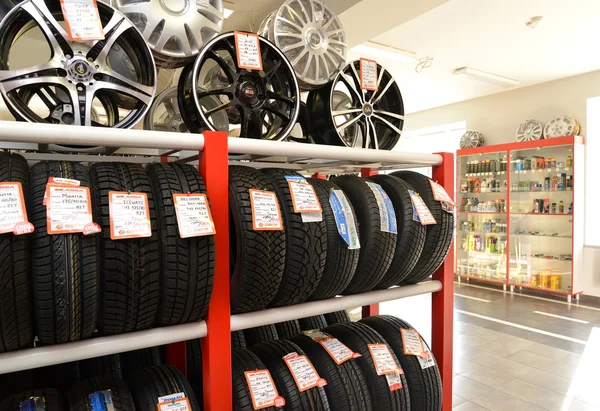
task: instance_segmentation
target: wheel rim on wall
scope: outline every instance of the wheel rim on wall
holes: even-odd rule
[[[209,0],[207,5],[202,5],[194,0],[115,0],[116,7],[131,20],[142,33],[151,48],[160,67],[180,67],[191,62],[205,44],[219,34],[222,28],[224,18],[222,0]]]
[[[543,134],[543,128],[542,123],[536,120],[528,120],[520,124],[516,132],[516,138],[518,142],[525,141],[538,140],[542,138]]]
[[[297,119],[300,108],[300,93],[292,67],[280,50],[267,40],[260,38],[260,47],[263,64],[263,71],[240,69],[237,63],[234,33],[225,33],[212,40],[199,54],[195,63],[184,68],[179,81],[179,106],[188,129],[193,132],[201,132],[206,130],[227,131],[230,135],[269,140],[283,140],[289,135]],[[227,130],[218,128],[213,116],[226,111],[230,123],[237,126]],[[212,96],[217,97],[223,104],[209,111],[203,108],[203,101]],[[216,75],[220,81],[211,81]],[[217,65],[220,69],[214,72]]]
[[[151,104],[156,88],[156,71],[152,55],[141,34],[122,13],[105,4],[98,2],[98,9],[106,40],[86,43],[70,41],[60,23],[63,19],[60,2],[55,0],[26,0],[14,7],[0,25],[0,91],[10,111],[17,119],[33,122],[128,128],[133,126],[144,116]],[[48,60],[34,66],[9,70],[9,55],[24,33],[38,27],[49,47],[50,56]],[[112,114],[117,118],[104,124],[93,122],[93,109],[100,111],[107,110],[107,119]],[[122,63],[125,54],[129,58],[126,70]],[[33,95],[40,103],[35,108],[32,103]],[[40,61],[45,60],[44,54],[40,52]]]
[[[401,135],[404,122],[404,110],[402,97],[399,88],[390,73],[378,64],[378,91],[369,91],[361,90],[359,72],[361,62],[357,60],[349,63],[340,71],[332,83],[321,89],[310,92],[307,102],[307,114],[311,127],[311,134],[315,141],[322,144],[390,150],[395,146]],[[341,103],[339,93],[345,94],[345,104]],[[346,121],[340,122],[340,117]]]

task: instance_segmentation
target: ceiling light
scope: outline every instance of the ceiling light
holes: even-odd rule
[[[351,49],[351,51],[361,54],[378,58],[406,63],[411,63],[417,60],[416,54],[408,51],[374,42],[368,41],[356,46]]]
[[[234,11],[230,9],[224,8],[224,18],[226,19],[232,15]]]
[[[467,78],[480,81],[502,86],[507,87],[515,86],[520,84],[518,81],[500,76],[477,70],[466,67],[462,67],[454,70],[453,74],[459,76],[467,77]]]

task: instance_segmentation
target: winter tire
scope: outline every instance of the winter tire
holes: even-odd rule
[[[327,323],[325,317],[322,315],[315,316],[309,317],[299,319],[298,321],[300,325],[302,331],[315,330],[319,330],[327,327]]]
[[[139,370],[132,374],[127,380],[130,389],[132,393],[135,404],[135,409],[141,411],[148,411],[157,409],[158,398],[171,395],[171,394],[184,393],[189,403],[189,411],[200,411],[202,408],[197,401],[196,396],[189,383],[182,373],[174,367],[169,365],[162,365]]]
[[[247,344],[245,336],[243,331],[239,330],[241,331],[232,331],[231,334],[231,344],[233,348],[238,348],[245,349],[247,348]]]
[[[151,347],[143,349],[126,352],[120,354],[120,360],[123,376],[126,378],[138,369],[140,369],[152,366],[162,365],[163,361],[160,348],[158,347]]]
[[[261,326],[244,330],[244,334],[247,346],[250,347],[258,343],[271,341],[279,339],[279,338],[275,325],[269,325]]]
[[[37,390],[20,393],[5,399],[0,403],[0,411],[20,411],[27,409],[38,410],[35,406],[38,401],[44,405],[43,411],[64,411],[62,396],[59,392],[53,389],[44,389],[42,390]]]
[[[83,378],[108,377],[123,378],[121,367],[120,358],[118,354],[110,355],[83,360],[80,363],[81,372]]]
[[[115,411],[130,411],[135,409],[132,396],[125,382],[120,379],[112,377],[99,377],[81,381],[75,384],[68,393],[69,411],[93,411],[94,409],[91,404],[93,400],[92,394],[110,390],[110,397]],[[100,395],[100,401],[107,398]]]
[[[333,313],[328,313],[324,315],[327,323],[327,325],[332,325],[340,323],[350,323],[351,321],[350,317],[347,311],[345,310],[341,310],[343,311],[331,312]]]
[[[302,330],[298,320],[293,320],[285,322],[275,324],[275,325],[279,338],[284,339],[290,339],[296,336],[302,332]]]
[[[267,368],[258,357],[249,350],[237,348],[232,348],[232,377],[233,399],[233,411],[254,411],[250,390],[244,373],[248,371],[263,370]],[[273,407],[262,408],[266,411],[275,411],[280,409]]]

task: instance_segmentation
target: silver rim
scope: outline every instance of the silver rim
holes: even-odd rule
[[[574,135],[576,124],[572,118],[564,116],[555,118],[547,123],[544,129],[544,136],[547,138],[554,138],[564,136],[570,136]]]
[[[218,35],[222,28],[224,16],[222,0],[209,0],[207,6],[203,1],[191,0],[116,0],[116,7],[132,21],[141,32],[153,51],[159,66],[175,67],[185,65],[193,59],[204,45]]]
[[[282,51],[290,61],[298,78],[299,83],[303,89],[315,89],[328,83],[334,78],[345,63],[347,49],[345,33],[339,18],[319,0],[288,0],[279,8],[270,22],[268,33],[269,37]]]
[[[467,131],[462,135],[460,142],[460,148],[471,148],[478,147],[483,145],[483,136],[480,132],[474,131]]]
[[[521,124],[518,128],[516,132],[516,138],[518,142],[527,141],[538,140],[542,138],[543,132],[543,128],[542,123],[536,120],[527,120]]]
[[[274,17],[275,13],[276,12],[271,12],[261,23],[257,32],[259,35],[269,40],[271,40],[269,28]]]

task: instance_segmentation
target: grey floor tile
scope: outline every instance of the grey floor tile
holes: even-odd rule
[[[558,362],[551,363],[545,366],[541,367],[541,369],[550,373],[567,378],[572,379],[575,375],[577,371],[578,366],[570,364],[565,362],[557,361]]]
[[[459,336],[455,336],[454,340],[455,344],[460,345],[464,345],[472,347],[477,347],[488,343],[488,340],[478,336],[473,333],[468,332]]]
[[[478,368],[482,366],[474,362],[465,359],[460,357],[459,357],[454,360],[453,365],[453,371],[458,374],[461,374]]]
[[[536,385],[522,380],[517,379],[498,387],[499,390],[518,398],[536,405],[550,411],[563,411],[563,404],[574,404],[576,407],[580,401],[570,398],[567,399],[566,397],[542,387]]]
[[[455,407],[462,404],[466,402],[467,401],[463,398],[457,395],[453,394],[452,397],[452,406]]]
[[[556,348],[545,344],[535,343],[524,350],[529,352],[556,360],[564,358],[572,354],[568,351]]]
[[[569,353],[569,355],[562,360],[568,363],[568,364],[575,365],[579,365],[582,355],[581,354]]]
[[[454,408],[453,407],[453,411],[489,411],[489,409],[483,407],[476,404],[472,402],[466,402]]]
[[[529,351],[520,351],[505,357],[516,362],[527,365],[534,368],[542,368],[542,367],[555,362],[555,360]]]
[[[562,395],[568,395],[572,383],[571,379],[556,375],[542,370],[537,369],[527,374],[520,377],[520,379],[534,384],[540,387],[546,388]]]
[[[573,400],[567,399],[563,404],[560,411],[599,411],[600,408],[577,400]]]
[[[526,401],[513,396],[504,392],[498,390],[494,390],[472,400],[472,402],[492,411],[544,411],[543,409]]]
[[[483,384],[491,387],[495,387],[506,383],[516,378],[514,376],[500,372],[484,366],[480,366],[477,369],[461,374],[465,377]]]
[[[465,377],[461,375],[454,378],[453,383],[453,393],[465,399],[466,400],[470,400],[492,390],[492,387],[485,385]]]
[[[478,347],[477,348],[483,351],[496,355],[500,357],[506,357],[521,350],[521,348],[505,344],[498,342],[490,341],[485,344]]]

